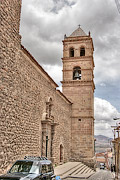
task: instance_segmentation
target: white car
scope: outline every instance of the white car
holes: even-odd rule
[[[105,164],[104,163],[100,163],[100,169],[105,169]]]

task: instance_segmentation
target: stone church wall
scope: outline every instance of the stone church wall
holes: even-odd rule
[[[37,155],[41,156],[42,148],[42,127],[41,122],[43,119],[43,114],[46,113],[46,103],[49,98],[53,99],[52,100],[51,116],[54,117],[54,122],[56,123],[53,141],[52,151],[54,163],[59,163],[60,161],[59,152],[60,154],[60,145],[62,144],[64,151],[64,157],[63,161],[68,161],[70,156],[70,144],[71,134],[70,136],[71,125],[70,120],[71,104],[61,93],[56,90],[56,86],[54,82],[44,71],[37,63],[27,51],[21,46],[20,42],[19,29],[20,13],[20,9],[21,1],[15,0],[5,0],[1,1],[1,5],[0,9],[1,13],[1,28],[0,30],[2,35],[0,41],[1,39],[1,51],[2,49],[0,60],[0,173],[4,173],[12,162],[18,159],[22,158],[26,155]],[[49,152],[47,156],[50,156]],[[49,137],[49,131],[48,134]]]

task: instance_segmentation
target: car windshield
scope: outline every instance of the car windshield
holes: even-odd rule
[[[9,172],[10,173],[32,173],[39,174],[39,166],[38,162],[26,161],[17,161],[12,167]]]

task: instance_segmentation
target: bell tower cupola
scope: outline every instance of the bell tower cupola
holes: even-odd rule
[[[94,77],[93,73],[94,67],[93,53],[94,49],[92,39],[89,32],[88,36],[79,26],[69,37],[65,36],[63,42],[63,56],[62,60],[63,64],[63,75],[62,88],[63,92],[68,99],[73,103],[72,106],[72,120],[71,125],[72,123],[71,138],[71,160],[79,161],[81,160],[88,163],[89,166],[89,164],[94,155],[94,88],[95,90],[94,81]]]

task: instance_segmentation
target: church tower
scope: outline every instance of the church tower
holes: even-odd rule
[[[94,151],[94,90],[95,88],[93,79],[94,77],[93,73],[94,67],[93,52],[94,50],[92,38],[91,39],[90,32],[88,36],[80,27],[77,29],[68,37],[65,35],[63,42],[63,59],[62,57],[63,65],[63,77],[62,86],[63,94],[73,103],[72,106],[71,129],[71,160],[76,161],[81,161],[85,162],[89,165],[92,165],[89,163],[93,163]]]

